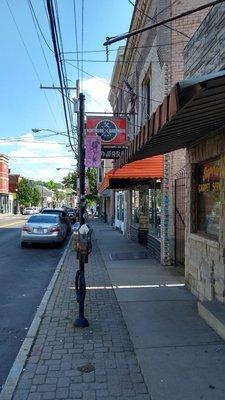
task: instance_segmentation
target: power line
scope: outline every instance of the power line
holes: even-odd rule
[[[74,103],[70,100],[69,95],[70,97],[70,92],[68,89],[68,82],[66,66],[64,57],[63,52],[63,43],[61,31],[59,16],[57,1],[58,0],[55,0],[56,15],[58,28],[60,44],[61,48],[59,48],[60,54],[59,52],[60,58],[60,59],[62,74],[64,85],[66,97],[67,107],[69,115],[70,123],[72,130],[73,137],[74,139],[75,135],[73,128],[73,115],[71,106],[71,102]],[[71,140],[70,133],[70,131],[68,131],[68,137],[70,146],[72,150],[75,153]]]
[[[81,38],[82,36],[81,42],[82,60],[83,58],[83,53],[84,37],[84,0],[82,0],[82,26],[81,28],[82,34]],[[81,66],[82,73],[81,76],[81,90],[83,90],[83,63],[82,61]]]
[[[78,81],[79,79],[79,68],[78,53],[79,53],[78,40],[77,25],[76,8],[75,0],[73,0],[73,4],[74,20],[75,34],[75,38],[77,58],[77,65],[78,69],[77,71]]]
[[[10,138],[12,139],[4,138],[0,138],[0,142],[3,142],[16,143],[14,144],[19,143],[35,143],[40,144],[38,143],[45,144],[56,144],[65,145],[68,143],[64,142],[59,142],[49,141],[33,140],[18,139]],[[52,136],[51,134],[50,136]]]
[[[43,47],[39,33],[39,32],[40,31],[45,42],[46,44],[46,41],[43,34],[38,21],[35,11],[32,4],[31,0],[27,0],[30,9],[31,15],[33,22],[37,35],[38,39],[42,52],[44,58],[49,74],[49,75],[52,80],[52,82],[54,82],[54,78],[53,78],[49,64]],[[57,97],[55,93],[55,96],[60,112],[63,112],[61,111],[61,107],[60,105]],[[48,46],[48,47],[53,53],[53,50]],[[37,30],[39,29],[39,31]]]
[[[110,87],[121,90],[122,91],[126,93],[130,93],[130,91],[128,91],[115,85],[111,85],[111,84],[97,77],[92,74],[88,73],[87,71],[83,70],[83,72],[87,75],[96,79]],[[137,98],[141,98],[146,100],[147,99],[143,96],[135,94],[135,95]],[[66,61],[68,64],[75,68],[78,68],[75,65],[70,62]],[[160,103],[162,102],[151,98],[150,100],[154,101],[158,103]]]
[[[12,18],[15,25],[21,41],[29,59],[39,84],[41,80],[39,74],[31,56],[29,52],[27,47],[20,30],[13,13],[8,1],[9,0],[5,0],[6,3]],[[57,121],[52,109],[52,108],[47,97],[46,92],[44,92],[44,95],[46,100],[51,114],[56,124],[57,124]]]
[[[50,27],[54,50],[55,57],[57,66],[58,74],[61,90],[62,99],[63,103],[64,114],[66,123],[67,132],[69,140],[70,141],[69,125],[67,112],[64,94],[64,89],[66,86],[61,64],[60,61],[60,48],[59,41],[56,24],[54,13],[54,10],[52,0],[46,0],[47,2],[47,6],[49,18]],[[73,151],[73,147],[71,145],[72,149]]]
[[[11,155],[7,156],[11,159],[43,159],[60,158],[72,158],[70,157],[74,158],[74,156],[72,156],[65,154],[66,155],[62,155],[58,156],[60,155],[50,156],[9,156]]]
[[[78,60],[81,62],[85,62],[102,63],[108,63],[108,62],[117,64],[115,63],[121,64],[130,63],[130,60],[106,60],[101,60],[87,59]],[[163,62],[168,63],[178,62],[183,63],[183,60],[168,60]],[[141,60],[132,60],[132,63],[141,63],[143,62],[142,58]],[[157,60],[151,60],[150,63],[159,63],[159,61]],[[71,61],[73,62],[77,60],[72,59],[65,59],[65,61]],[[142,55],[140,54],[139,54],[140,56]]]
[[[51,48],[46,39],[41,28],[37,17],[31,1],[32,0],[28,0],[29,5],[31,10],[32,17],[35,18],[32,20],[35,20],[34,25],[36,21],[36,25],[46,45],[53,54],[54,52],[52,48]]]
[[[139,49],[145,48],[160,47],[175,45],[179,44],[183,44],[185,42],[183,41],[179,41],[177,42],[173,42],[160,44],[152,45],[133,46],[127,47],[128,50]],[[87,50],[82,52],[85,54],[88,53],[104,53],[105,55],[105,50]],[[64,54],[72,54],[81,53],[81,51],[77,51],[73,52],[71,51],[67,51],[69,52],[64,52]],[[117,49],[109,49],[109,52],[117,52],[119,48],[115,48]]]
[[[155,28],[159,26],[164,25],[168,22],[170,22],[190,15],[197,12],[224,2],[225,0],[217,0],[211,2],[207,4],[196,8],[185,12],[173,17],[167,19],[155,24],[139,29],[123,34],[119,35],[109,38],[107,38],[106,42],[104,42],[103,46],[108,46],[112,44],[122,40],[136,35]]]
[[[145,13],[140,9],[136,6],[136,8],[135,5],[131,0],[128,0],[129,3],[133,5],[134,8],[135,6],[135,10],[136,9],[142,14],[152,21],[157,21],[157,16],[158,18],[159,13],[154,16],[156,17],[153,17],[153,18],[149,16],[149,15]],[[190,39],[190,37],[184,33],[180,31],[165,24],[164,26],[169,29],[169,30],[174,31],[184,36],[189,39]],[[168,8],[166,7],[165,9],[160,12],[162,12],[166,10]],[[173,5],[175,3],[174,1]]]

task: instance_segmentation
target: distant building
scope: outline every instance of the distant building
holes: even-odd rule
[[[9,189],[9,174],[8,163],[9,159],[6,155],[2,154],[0,154],[0,212],[3,213],[7,213],[8,211],[8,207]]]
[[[9,174],[9,195],[8,208],[8,212],[16,214],[19,212],[19,205],[17,197],[18,185],[20,181],[23,178],[18,174]]]
[[[40,200],[41,206],[42,207],[52,207],[55,202],[55,195],[53,191],[49,189],[42,185],[35,185],[36,189],[37,189],[41,196],[41,202]]]

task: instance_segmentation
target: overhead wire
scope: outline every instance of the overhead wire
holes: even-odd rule
[[[72,133],[73,139],[75,142],[75,135],[73,119],[73,114],[71,104],[73,102],[70,98],[70,91],[68,88],[68,84],[67,71],[64,57],[63,52],[63,43],[61,29],[59,17],[59,13],[57,0],[55,0],[56,18],[58,30],[60,47],[60,60],[64,85],[65,92],[66,96],[67,106],[70,122]],[[69,143],[71,147],[72,150],[74,150],[70,135],[70,131],[69,130],[68,135]]]
[[[166,10],[167,8],[173,6],[171,5],[162,10],[161,11],[161,12],[157,14],[153,17],[151,17],[147,14],[144,12],[139,8],[137,6],[135,7],[135,4],[130,0],[128,0],[129,3],[139,11],[142,15],[146,16],[149,20],[156,22],[157,20],[158,15]],[[190,37],[186,34],[180,31],[165,24],[164,23],[164,27],[168,28],[169,30],[174,31],[184,36],[188,39],[190,39]],[[174,4],[176,1],[173,3]]]
[[[110,87],[117,89],[121,89],[124,92],[129,93],[129,91],[125,89],[120,88],[119,86],[113,85],[100,78],[97,77],[84,70],[83,69],[83,73],[89,76],[94,78],[99,81],[105,84]],[[66,63],[67,63],[72,66],[72,67],[77,68],[75,65],[70,62],[66,61]],[[156,102],[160,103],[162,102],[155,99],[150,99]],[[137,97],[141,97],[141,98],[145,99],[145,97],[140,95],[136,95]]]
[[[53,51],[48,44],[45,39],[43,34],[37,17],[31,0],[27,0],[28,4],[30,9],[31,15],[33,22],[37,35],[38,39],[42,52],[44,58],[49,74],[49,75],[52,80],[52,85],[54,81],[54,80],[49,64],[44,50],[38,30],[42,33],[42,36],[49,49],[53,52]],[[60,112],[62,113],[61,106],[57,97],[56,92],[55,94],[56,102],[57,102]],[[60,115],[62,116],[62,114]]]
[[[79,62],[78,57],[79,49],[78,44],[78,40],[77,23],[76,6],[75,0],[73,0],[73,6],[74,20],[75,36],[76,51],[77,55],[77,68],[78,66],[77,74],[78,80],[80,79]]]
[[[40,76],[35,65],[31,56],[29,52],[26,44],[24,40],[21,32],[14,15],[12,10],[9,4],[8,0],[5,0],[11,16],[15,25],[19,36],[25,50],[27,54],[29,60],[31,64],[40,86],[41,81]],[[55,116],[49,101],[47,96],[46,91],[44,91],[44,95],[49,108],[51,114],[56,125],[57,125],[57,120]]]
[[[84,59],[82,60],[78,60],[81,62],[85,62],[102,63],[109,63],[107,62],[118,64],[116,63],[121,64],[130,63],[130,60],[106,60],[100,60],[88,59]],[[179,62],[183,63],[183,60],[168,60],[164,62],[168,63]],[[132,63],[139,63],[143,62],[142,58],[141,60],[132,60]],[[73,62],[77,60],[72,59],[65,59],[65,61],[71,61]],[[160,61],[156,60],[151,60],[151,63],[157,63]]]
[[[4,142],[17,143],[23,142],[24,143],[35,143],[40,144],[38,143],[45,144],[56,144],[63,145],[67,144],[66,142],[62,142],[48,141],[34,140],[14,138],[0,138],[0,142]],[[54,135],[49,135],[45,137],[53,136]]]
[[[65,90],[65,79],[63,75],[62,66],[60,60],[60,47],[58,35],[56,22],[54,13],[54,9],[53,5],[52,0],[46,0],[47,2],[47,7],[49,18],[51,33],[54,48],[54,52],[57,66],[59,81],[60,84],[63,104],[64,113],[66,125],[68,137],[72,150],[75,152],[71,144],[69,125],[68,118],[68,112],[66,106],[65,98],[63,94]]]
[[[179,42],[174,42],[166,43],[151,45],[130,46],[127,47],[128,50],[139,49],[145,48],[160,47],[168,46],[173,45],[182,44],[185,42],[183,41],[177,41]],[[89,53],[105,53],[105,50],[87,50],[83,51],[84,54]],[[72,54],[81,53],[81,51],[67,51],[63,53],[66,54]],[[114,49],[110,49],[107,51],[112,52],[116,52],[120,49],[118,48]]]
[[[82,60],[83,58],[83,54],[84,48],[83,50],[84,44],[84,0],[82,0],[82,15],[81,32],[81,48]],[[83,62],[81,62],[81,71],[82,69],[81,78],[81,89],[83,92]]]
[[[166,23],[174,21],[188,16],[216,5],[224,2],[225,0],[216,0],[208,3],[195,8],[189,10],[177,15],[163,20],[157,23],[143,27],[143,28],[138,29],[125,33],[121,34],[111,37],[107,37],[105,42],[102,44],[107,47],[108,46],[119,41],[126,39],[144,32],[155,28],[166,24]]]

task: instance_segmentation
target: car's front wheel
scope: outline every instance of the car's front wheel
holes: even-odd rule
[[[21,247],[24,247],[22,248],[27,247],[28,243],[27,245],[27,242],[21,242]]]

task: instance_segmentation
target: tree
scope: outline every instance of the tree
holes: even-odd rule
[[[89,206],[90,205],[94,203],[97,202],[98,199],[97,194],[98,193],[97,188],[97,172],[96,168],[89,168],[86,172],[86,177],[88,178],[89,182],[90,193],[86,196],[86,202]]]
[[[47,183],[47,188],[53,191],[57,188],[57,184],[52,180],[49,180]]]
[[[25,207],[30,205],[32,202],[32,190],[29,185],[29,181],[25,178],[22,178],[18,185],[17,198],[20,205],[25,206]]]
[[[32,200],[31,204],[34,206],[38,206],[39,202],[40,204],[41,196],[39,192],[36,188],[32,188]]]
[[[74,172],[70,172],[63,178],[62,182],[65,188],[69,188],[74,190],[75,192],[77,189],[77,173],[75,170]]]

